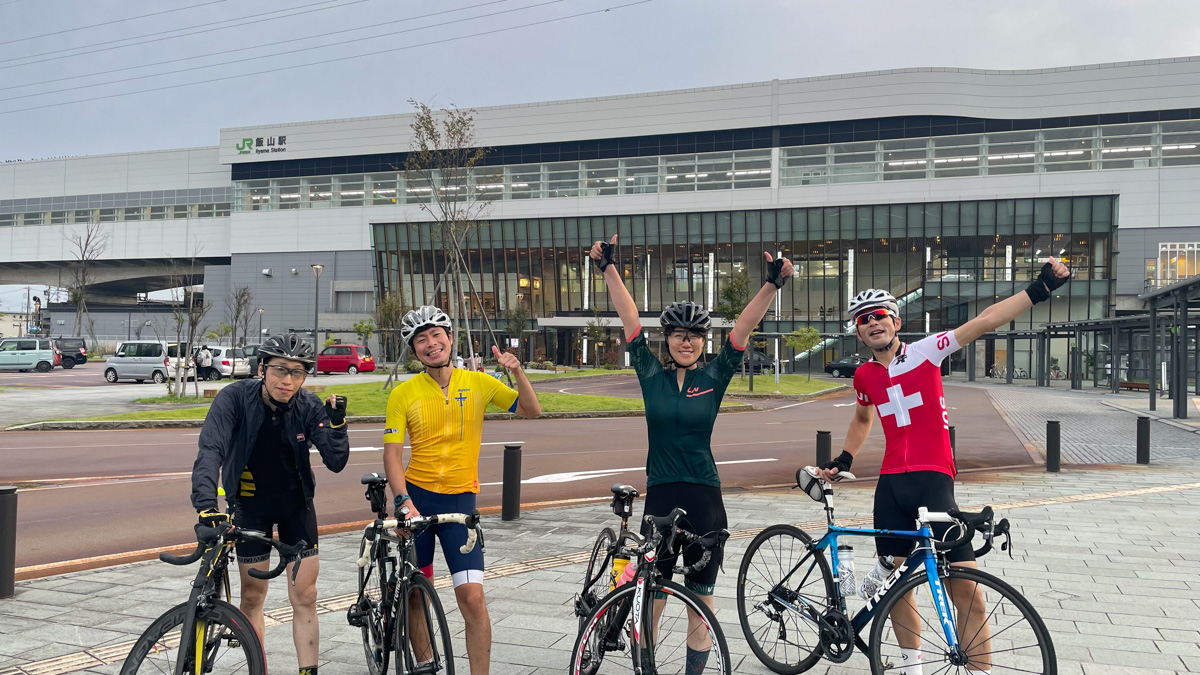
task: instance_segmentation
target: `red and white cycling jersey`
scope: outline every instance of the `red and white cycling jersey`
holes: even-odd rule
[[[951,330],[933,335],[911,344],[902,344],[888,368],[873,359],[855,370],[854,387],[859,405],[875,405],[884,428],[886,445],[881,474],[917,471],[938,471],[952,476],[956,474],[949,437],[948,417],[940,372],[941,361],[960,348]]]

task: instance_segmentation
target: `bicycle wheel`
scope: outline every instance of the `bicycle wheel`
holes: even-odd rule
[[[405,674],[418,672],[422,675],[454,674],[454,664],[450,633],[444,611],[439,598],[430,581],[419,572],[410,576],[404,604],[398,609],[395,630],[395,648],[397,652],[397,667],[404,669],[397,671]]]
[[[1048,630],[1032,605],[1011,586],[999,578],[976,569],[952,567],[943,578],[943,584],[952,602],[957,594],[980,594],[974,603],[964,603],[966,609],[960,609],[952,603],[952,617],[961,647],[960,653],[952,654],[933,604],[927,577],[922,569],[888,593],[881,604],[872,626],[869,655],[873,675],[902,672],[901,644],[919,649],[924,669],[941,673],[966,673],[968,668],[981,671],[1035,673],[1054,675],[1056,671],[1056,656]],[[890,615],[894,609],[911,614],[906,618],[900,615],[894,620]],[[908,592],[925,587],[914,596]]]
[[[219,600],[214,600],[207,609],[202,610],[197,622],[195,634],[185,641],[182,650],[180,629],[188,610],[187,603],[180,604],[166,612],[151,624],[132,647],[120,670],[121,675],[133,675],[137,673],[173,673],[179,660],[184,659],[183,672],[266,674],[265,656],[256,632],[247,619],[236,607]]]
[[[786,675],[792,675],[808,670],[821,658],[820,633],[817,620],[827,610],[834,606],[834,579],[824,554],[811,550],[812,538],[804,531],[790,525],[774,525],[760,532],[747,548],[739,568],[737,587],[737,607],[742,630],[755,656],[772,671]]]
[[[387,624],[392,607],[393,598],[387,587],[395,568],[395,561],[389,554],[387,541],[377,540],[374,544],[383,548],[382,556],[371,554],[368,566],[358,569],[358,592],[359,604],[357,608],[362,620],[361,629],[366,660],[370,675],[383,675],[387,671],[390,654],[393,648],[391,633]],[[372,543],[364,537],[360,543],[359,556],[373,552]]]
[[[682,586],[670,581],[660,580],[650,596],[655,598],[645,610],[658,618],[650,619],[647,627],[638,630],[644,645],[641,671],[667,675],[702,672],[717,675],[730,675],[731,662],[725,637],[712,611],[696,596]],[[575,675],[590,675],[635,672],[632,651],[634,620],[645,625],[643,618],[633,616],[631,610],[637,589],[635,584],[628,584],[610,593],[589,616],[574,646],[569,672]],[[703,668],[688,669],[688,649],[705,654]]]
[[[580,597],[581,603],[579,608],[583,613],[579,618],[579,628],[582,629],[587,615],[609,592],[609,581],[606,577],[611,574],[612,562],[613,557],[609,550],[611,546],[616,540],[616,535],[612,528],[606,527],[601,530],[594,544],[584,577],[583,590]]]

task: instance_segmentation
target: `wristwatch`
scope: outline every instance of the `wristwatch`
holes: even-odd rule
[[[410,495],[404,494],[399,494],[394,497],[394,507],[397,508],[401,507],[404,502],[411,500]]]

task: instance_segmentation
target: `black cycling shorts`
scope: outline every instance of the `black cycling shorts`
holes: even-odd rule
[[[957,507],[954,496],[954,480],[950,475],[935,471],[917,471],[913,472],[880,475],[874,497],[874,528],[879,529],[915,531],[918,509],[924,505],[929,511],[944,512]],[[905,558],[912,552],[916,544],[915,540],[884,537],[876,537],[876,547],[878,555]],[[947,552],[946,559],[951,563],[974,561],[975,557],[973,549],[969,544]],[[945,523],[935,523],[931,525],[935,539],[942,539],[953,525]]]
[[[716,487],[684,482],[677,482],[656,485],[648,489],[643,515],[666,516],[676,507],[684,509],[688,514],[678,521],[682,528],[701,536],[713,531],[728,528],[728,523],[720,488]],[[685,587],[701,595],[712,595],[723,557],[723,550],[717,550],[704,568],[686,577]],[[664,554],[657,563],[658,570],[665,579],[673,578],[672,567],[679,565],[678,552],[683,543],[676,539],[675,550],[670,554]],[[693,545],[683,551],[683,564],[690,565],[698,561],[703,552],[699,545]],[[641,534],[649,536],[649,526],[642,520]]]
[[[302,540],[307,544],[300,554],[301,559],[317,555],[317,520],[311,499],[306,503],[303,499],[249,498],[238,499],[234,524],[244,529],[260,531],[272,537],[274,529],[278,528],[277,539],[285,545],[294,545]],[[254,541],[239,541],[235,544],[238,563],[252,564],[268,560],[272,549],[267,543]]]

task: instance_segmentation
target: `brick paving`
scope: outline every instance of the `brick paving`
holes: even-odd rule
[[[1015,526],[1015,558],[993,553],[981,565],[1017,586],[1035,605],[1051,629],[1062,673],[1123,673],[1200,672],[1200,513],[1200,459],[1181,456],[1156,460],[1151,466],[1117,465],[1049,474],[1036,471],[961,474],[957,490],[961,505],[997,504]],[[139,563],[19,583],[16,599],[0,601],[0,675],[25,675],[73,672],[116,673],[129,642],[158,614],[184,598],[194,570],[157,563]],[[491,578],[485,581],[494,628],[493,673],[524,675],[562,673],[576,634],[570,603],[582,575],[585,552],[598,528],[615,520],[604,502],[528,512],[513,524],[489,518],[487,555]],[[744,549],[755,530],[775,522],[811,523],[823,517],[819,506],[796,491],[727,492],[730,528],[739,534],[730,541],[726,568],[717,582],[717,610],[739,673],[768,673],[750,654],[737,621],[733,580]],[[344,604],[355,589],[357,536],[346,534],[323,537],[321,583],[322,672],[327,675],[365,672],[359,632],[345,624]],[[284,587],[275,581],[268,597],[267,645],[270,664],[281,673],[295,668]],[[844,521],[869,515],[873,485],[865,482],[838,488],[839,515]],[[441,590],[459,655],[465,655],[461,622],[450,589]],[[869,672],[865,657],[857,655],[835,670],[821,662],[812,672]],[[870,545],[856,547],[859,570],[869,567]],[[469,672],[464,658],[458,672]]]
[[[1127,403],[1126,398],[1039,389],[993,386],[987,388],[988,394],[1009,419],[1038,451],[1045,453],[1046,422],[1053,419],[1060,422],[1062,463],[1086,464],[1116,462],[1134,462],[1136,455],[1136,416],[1131,408],[1127,410],[1103,404],[1109,400]],[[1175,425],[1156,422],[1151,425],[1151,460],[1181,457],[1200,457],[1200,434]]]

